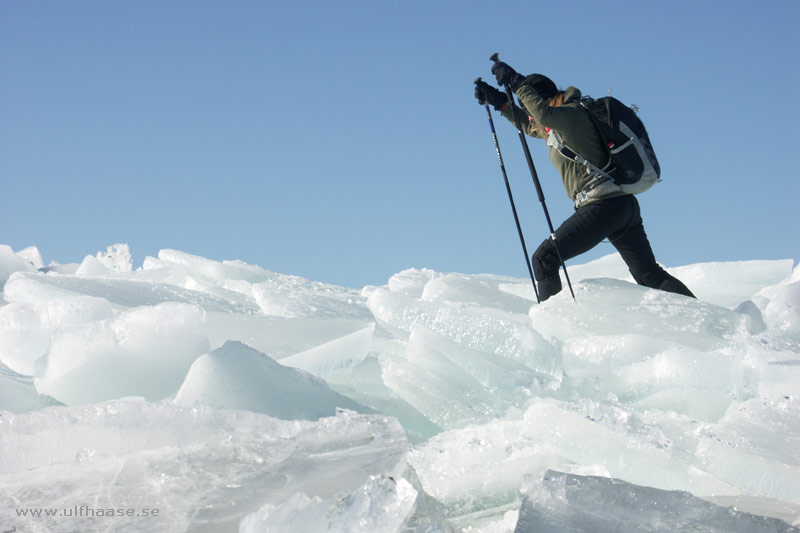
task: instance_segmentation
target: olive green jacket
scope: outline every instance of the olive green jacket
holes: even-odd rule
[[[547,138],[547,134],[540,126],[557,131],[566,145],[597,167],[603,168],[608,162],[609,152],[602,139],[597,128],[587,110],[580,104],[581,94],[579,89],[572,87],[566,89],[562,106],[552,107],[535,92],[529,85],[524,84],[517,88],[516,93],[525,110],[514,105],[513,109],[518,113],[523,132],[536,138]],[[566,158],[555,148],[551,145],[549,153],[551,161],[562,177],[564,187],[571,200],[575,202],[578,195],[592,178],[584,165]],[[503,115],[514,124],[515,120],[510,105],[502,110]],[[624,194],[618,191],[602,195],[606,197]]]

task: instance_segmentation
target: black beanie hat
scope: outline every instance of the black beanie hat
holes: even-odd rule
[[[553,81],[544,75],[535,73],[526,77],[523,83],[531,86],[536,93],[542,98],[546,100],[558,94],[558,90],[557,87]]]

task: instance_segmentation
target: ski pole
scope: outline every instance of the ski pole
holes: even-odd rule
[[[539,295],[526,245],[521,227],[512,192],[503,160],[498,139],[493,121],[491,111],[487,102],[485,105],[496,150],[504,180],[512,211],[522,247],[526,264],[532,283],[537,302],[540,303]],[[476,82],[481,80],[481,78],[477,78]]]
[[[557,242],[554,228],[546,204],[544,196],[526,139],[521,126],[519,117],[515,109],[514,104],[513,95],[510,87],[505,85],[508,102],[511,112],[514,116],[516,126],[526,159],[537,193],[539,199],[543,209],[550,233],[550,238],[564,272],[566,281],[574,301],[575,296],[567,271],[565,263],[561,255]],[[499,62],[499,57],[497,52],[489,58],[495,63]]]

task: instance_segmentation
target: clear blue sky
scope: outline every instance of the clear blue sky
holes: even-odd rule
[[[391,274],[413,266],[451,272],[527,275],[484,110],[473,98],[473,78],[491,79],[489,56],[495,52],[522,73],[543,72],[563,88],[572,85],[598,97],[613,88],[615,97],[640,107],[661,163],[664,181],[641,197],[646,227],[659,261],[668,266],[721,260],[800,258],[798,105],[800,1],[782,1],[560,2],[388,1],[355,2],[187,1],[0,1],[0,241],[17,249],[36,244],[46,261],[75,262],[116,242],[130,243],[135,265],[166,247],[217,259],[238,259],[274,270],[353,287],[384,283]],[[500,140],[530,250],[548,234],[514,128],[495,114]],[[572,209],[541,142],[529,139],[554,223],[568,217]],[[580,263],[614,251],[607,242],[572,263]]]

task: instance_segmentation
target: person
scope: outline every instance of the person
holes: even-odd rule
[[[644,286],[693,297],[693,293],[679,280],[665,271],[657,262],[644,229],[640,206],[635,196],[621,192],[618,187],[613,186],[587,194],[594,177],[587,166],[566,158],[551,144],[549,158],[560,174],[567,194],[575,204],[575,212],[556,229],[555,236],[558,247],[557,251],[551,238],[546,239],[532,255],[532,264],[541,302],[561,291],[562,287],[559,271],[562,259],[566,261],[588,251],[605,239],[609,240],[622,257],[635,281]],[[522,106],[509,105],[507,94],[479,79],[475,81],[475,96],[482,105],[490,104],[516,126],[514,113],[519,117],[524,133],[536,138],[547,139],[552,129],[572,149],[596,167],[602,168],[609,162],[610,154],[589,112],[580,103],[582,95],[580,90],[572,86],[560,91],[552,80],[541,74],[521,75],[505,63],[497,61],[492,69],[499,85],[511,88]]]

